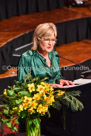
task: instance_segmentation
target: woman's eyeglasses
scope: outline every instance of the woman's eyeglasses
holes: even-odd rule
[[[56,43],[57,39],[53,39],[47,38],[42,37],[41,39],[45,42],[47,43],[51,42],[52,43]]]

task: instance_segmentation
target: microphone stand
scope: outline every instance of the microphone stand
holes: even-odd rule
[[[62,56],[56,55],[56,57],[59,57],[66,60],[75,64],[79,66],[82,66],[80,64],[76,63],[73,61],[66,58]]]

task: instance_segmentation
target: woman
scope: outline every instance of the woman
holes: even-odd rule
[[[33,77],[41,76],[39,77],[41,78],[48,77],[48,78],[47,82],[52,86],[55,88],[60,88],[65,85],[72,85],[74,84],[70,81],[64,80],[61,74],[60,69],[60,61],[58,55],[59,54],[55,51],[54,50],[54,46],[57,40],[56,38],[57,36],[57,31],[56,26],[52,23],[44,23],[39,25],[38,25],[34,32],[33,39],[33,45],[31,50],[29,50],[23,54],[22,54],[21,58],[19,62],[18,71],[18,77],[19,81],[22,81],[24,75],[28,73],[31,73]]]

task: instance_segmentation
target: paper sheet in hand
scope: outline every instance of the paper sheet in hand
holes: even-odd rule
[[[74,85],[64,86],[61,88],[70,88],[77,87],[88,84],[91,84],[91,79],[85,79],[81,78],[73,81]]]

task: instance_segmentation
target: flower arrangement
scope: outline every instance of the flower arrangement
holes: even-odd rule
[[[3,124],[8,126],[13,131],[17,131],[16,125],[18,122],[19,118],[26,118],[28,121],[29,117],[31,119],[40,118],[40,116],[45,116],[43,115],[48,114],[49,117],[50,115],[49,109],[51,105],[52,106],[55,108],[59,109],[63,106],[61,105],[66,105],[72,109],[74,111],[82,110],[84,107],[82,103],[76,98],[76,96],[80,96],[80,92],[78,91],[69,91],[71,92],[61,90],[59,89],[55,89],[49,85],[46,81],[47,78],[41,79],[39,78],[41,77],[31,78],[33,77],[29,74],[28,74],[24,76],[23,81],[22,83],[18,81],[15,81],[15,83],[13,86],[9,86],[8,89],[4,89],[4,91],[0,98],[4,103],[3,105],[0,105],[0,109],[1,121]],[[29,124],[28,122],[27,127]],[[36,122],[39,120],[35,121]]]

